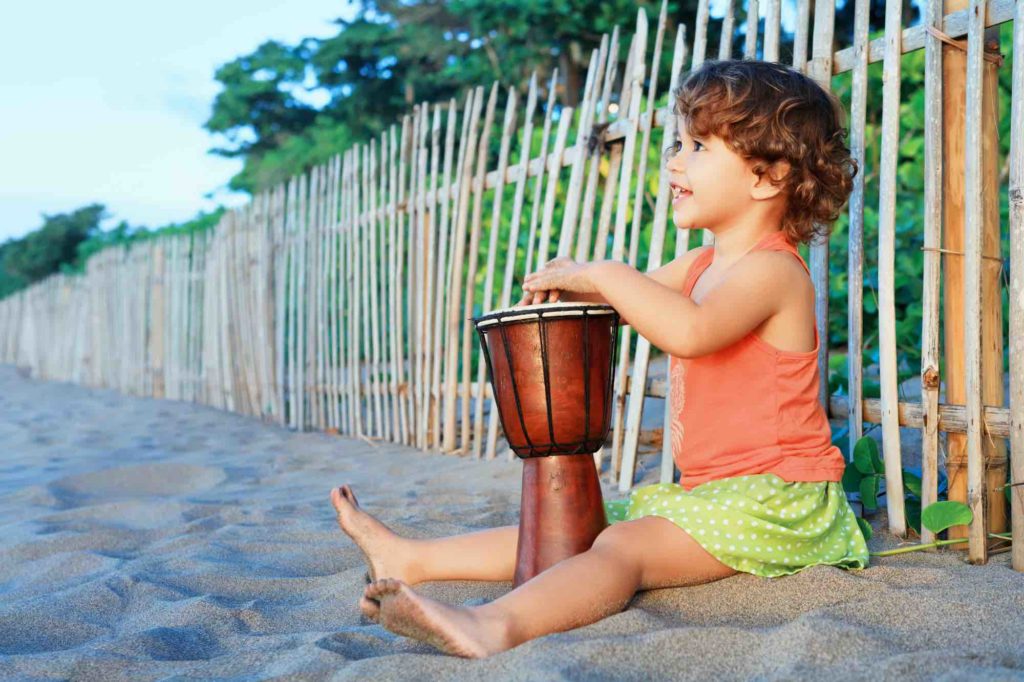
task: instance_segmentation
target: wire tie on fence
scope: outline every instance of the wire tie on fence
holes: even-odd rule
[[[934,251],[947,254],[964,256],[966,252],[940,248],[941,247],[931,247],[923,246],[919,248],[922,251]],[[981,258],[998,261],[1002,265],[1004,264],[1004,260],[1002,257],[986,255],[983,254]]]
[[[611,125],[610,121],[593,123],[587,141],[587,151],[588,155],[592,155],[599,145],[603,147],[605,142],[606,130]]]
[[[926,25],[925,30],[930,34],[947,44],[963,51],[967,52],[967,40],[955,40],[952,37],[931,25]],[[1001,53],[991,53],[986,50],[983,55],[984,59],[996,64],[997,67],[1003,67],[1004,59]]]

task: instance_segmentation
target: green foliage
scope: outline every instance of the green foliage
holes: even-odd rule
[[[220,220],[226,210],[224,207],[219,207],[212,212],[198,212],[196,217],[181,223],[173,223],[151,230],[144,227],[132,227],[124,220],[111,230],[98,231],[78,245],[74,260],[61,264],[61,270],[66,273],[80,273],[84,271],[88,259],[96,253],[110,246],[121,245],[161,236],[202,232],[212,229]]]
[[[77,274],[83,272],[89,257],[105,248],[160,236],[203,232],[213,228],[220,220],[226,209],[222,206],[210,212],[199,212],[193,219],[180,223],[173,223],[151,230],[144,227],[133,227],[123,220],[112,229],[102,230],[99,224],[107,217],[105,205],[96,203],[62,214],[44,216],[44,225],[20,239],[8,241],[0,245],[0,299],[54,273]]]
[[[535,71],[544,95],[554,67],[559,69],[558,106],[575,106],[581,93],[591,53],[617,24],[625,31],[619,43],[619,58],[624,61],[628,47],[628,31],[641,7],[653,23],[661,4],[652,0],[600,2],[589,0],[528,1],[462,0],[456,2],[373,0],[361,3],[358,15],[351,21],[338,20],[339,34],[325,39],[308,38],[291,47],[274,41],[221,67],[215,75],[222,87],[206,129],[225,134],[234,147],[213,150],[219,153],[246,158],[243,170],[231,181],[231,187],[254,193],[280,182],[387,129],[419,102],[445,103],[454,96],[461,107],[466,89],[497,80],[525,95],[531,73]],[[694,14],[697,0],[679,0],[668,3],[669,17]],[[671,51],[664,48],[659,71],[660,91],[668,87]],[[317,110],[308,105],[309,92],[327,93],[327,102]]]
[[[220,67],[214,77],[223,84],[224,88],[214,101],[213,112],[205,127],[210,131],[225,135],[235,148],[218,148],[211,151],[228,157],[243,156],[275,148],[291,134],[295,134],[309,126],[315,120],[315,110],[292,97],[290,90],[301,87],[305,79],[306,67],[303,50],[268,41],[259,46],[254,53],[240,57]]]
[[[922,524],[936,534],[952,526],[967,524],[972,521],[973,515],[969,507],[958,501],[938,500],[922,510],[922,482],[920,477],[907,469],[901,469],[905,492],[905,508],[907,524],[920,535]],[[884,464],[879,455],[876,441],[869,436],[863,436],[855,443],[853,460],[848,462],[842,478],[843,489],[849,493],[859,493],[865,512],[878,510],[877,498],[881,481],[885,476]],[[865,531],[865,538],[870,539],[870,524],[858,517],[858,522]],[[1010,500],[1010,485],[1003,486],[1008,505]]]
[[[99,225],[105,216],[105,207],[101,204],[91,204],[67,213],[43,215],[43,226],[21,238],[9,240],[0,245],[0,298],[58,271],[62,265],[72,260],[81,244],[99,231]]]

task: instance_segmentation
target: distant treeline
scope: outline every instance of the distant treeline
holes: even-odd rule
[[[102,230],[100,225],[108,216],[105,205],[94,203],[69,212],[43,216],[43,225],[22,238],[9,240],[0,244],[0,298],[57,272],[70,273],[80,272],[91,255],[111,245],[149,238],[153,235],[206,230],[217,224],[225,209],[219,208],[211,212],[200,212],[194,219],[181,223],[174,223],[154,229],[133,227],[123,220],[111,230]]]

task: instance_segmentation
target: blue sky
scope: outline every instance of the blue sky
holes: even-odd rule
[[[189,219],[202,209],[245,203],[245,195],[227,192],[226,183],[242,164],[206,153],[218,141],[202,128],[219,87],[212,75],[220,64],[249,52],[268,38],[293,43],[304,37],[335,35],[334,17],[354,15],[354,6],[343,0],[305,0],[291,4],[279,0],[142,2],[99,0],[92,2],[38,0],[6,3],[0,21],[0,167],[0,242],[40,227],[43,213],[60,213],[94,202],[104,203],[116,220],[153,227]]]

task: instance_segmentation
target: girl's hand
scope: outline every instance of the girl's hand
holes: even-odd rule
[[[594,293],[598,291],[590,277],[592,269],[588,263],[576,263],[573,259],[566,257],[559,257],[545,264],[542,270],[529,274],[525,277],[523,285],[524,297],[521,304],[533,297],[533,303],[542,302],[546,296],[551,303],[557,301],[561,290],[582,293]]]

